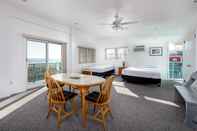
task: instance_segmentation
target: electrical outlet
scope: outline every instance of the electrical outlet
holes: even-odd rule
[[[14,83],[11,79],[9,82],[9,85],[13,85]]]

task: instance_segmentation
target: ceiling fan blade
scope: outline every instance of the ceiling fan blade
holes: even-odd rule
[[[96,24],[98,25],[112,25],[112,23],[106,23],[101,22],[101,23]]]
[[[129,22],[124,22],[120,24],[122,25],[135,24],[139,23],[139,21],[127,21]]]

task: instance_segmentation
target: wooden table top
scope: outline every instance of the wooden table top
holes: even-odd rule
[[[86,75],[78,73],[74,73],[68,74],[63,73],[59,74],[53,75],[51,76],[56,80],[64,82],[67,84],[78,86],[90,86],[97,85],[101,84],[105,82],[105,79],[104,78],[92,75]],[[75,79],[74,77],[80,77],[79,79]]]

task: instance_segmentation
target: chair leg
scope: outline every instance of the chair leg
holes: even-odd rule
[[[50,104],[48,104],[48,113],[46,118],[49,119],[52,109],[51,108],[52,105]]]
[[[108,110],[108,111],[112,119],[114,119],[113,114],[112,116],[112,111],[109,105],[107,106]]]
[[[101,122],[102,120],[102,126],[103,124],[104,131],[106,131],[106,126],[105,117],[105,113],[103,112],[101,112],[101,120],[102,118]]]
[[[104,131],[107,131],[106,123],[104,122],[102,123]]]
[[[61,124],[61,117],[63,106],[59,106],[58,108],[57,117],[57,127],[60,128]]]
[[[50,110],[49,108],[48,113],[46,118],[49,119],[51,112],[51,108]]]
[[[72,113],[76,113],[77,111],[77,107],[75,106],[77,106],[76,102],[76,98],[74,98],[70,101],[72,101]]]
[[[109,113],[112,119],[114,119],[114,117],[113,117],[111,109],[109,109]]]
[[[96,109],[96,105],[94,105],[93,109],[94,108],[93,110],[95,113]]]

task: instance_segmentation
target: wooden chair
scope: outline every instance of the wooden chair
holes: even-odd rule
[[[44,75],[45,83],[47,80],[47,78],[51,76],[53,74],[51,70],[48,68],[45,73]],[[66,86],[65,85],[63,82],[59,81],[57,81],[60,86],[62,87]],[[46,84],[47,84],[48,83],[46,83]],[[48,87],[48,86],[47,85],[47,87]]]
[[[60,127],[62,118],[63,116],[64,118],[69,116],[76,112],[76,101],[75,99],[77,95],[78,94],[67,91],[63,91],[63,89],[53,78],[49,77],[48,76],[47,82],[49,89],[48,95],[49,101],[49,108],[48,112],[47,119],[50,117],[50,113],[53,112],[55,112],[57,115],[57,124],[58,128]],[[71,100],[72,104],[72,111],[70,112],[66,112],[65,110],[66,102],[68,101]]]
[[[106,124],[105,120],[108,114],[111,114],[111,115],[113,118],[111,110],[109,104],[111,99],[111,95],[112,83],[114,79],[114,76],[109,76],[111,77],[108,77],[102,88],[103,89],[99,92],[94,91],[91,93],[89,93],[86,97],[86,101],[87,99],[88,104],[92,104],[99,110],[93,115],[93,119],[97,121],[102,123],[105,131],[106,129]]]

